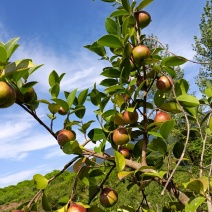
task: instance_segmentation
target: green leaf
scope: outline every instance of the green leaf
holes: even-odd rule
[[[148,131],[148,134],[156,137],[163,138],[163,137],[160,133],[152,131]]]
[[[105,79],[100,82],[100,85],[107,87],[110,86],[115,85],[119,82],[117,80],[112,78],[107,78],[109,79]]]
[[[56,212],[67,212],[68,208],[68,204],[65,205],[65,206],[57,210]]]
[[[46,195],[44,191],[42,198],[42,207],[44,211],[52,211],[50,206]]]
[[[156,106],[161,106],[164,102],[166,99],[165,94],[164,93],[159,91],[158,89],[155,93],[154,98],[154,102]]]
[[[165,155],[167,150],[167,144],[162,140],[164,139],[159,138],[155,138],[157,139],[153,139],[148,146],[148,148],[149,148],[154,151],[158,151],[163,154]]]
[[[198,99],[194,96],[186,94],[185,95],[181,95],[177,97],[177,99],[181,104],[182,106],[193,107],[199,106],[199,104],[200,104]]]
[[[23,71],[27,70],[35,66],[35,65],[32,61],[31,59],[22,59],[24,60],[19,60],[12,63],[8,64],[2,72],[0,77],[7,76],[13,74],[14,72]]]
[[[189,86],[188,82],[184,79],[182,79],[178,80],[175,84],[175,91],[177,96],[185,94],[187,94],[188,90],[189,90]]]
[[[208,98],[212,96],[212,88],[210,87],[206,87],[204,93],[205,91],[205,93]]]
[[[105,68],[103,72],[100,74],[103,76],[113,78],[119,78],[120,76],[120,71],[116,69],[109,67],[107,68]]]
[[[41,190],[46,188],[48,184],[48,180],[43,176],[39,174],[35,174],[33,177],[33,181],[36,188]]]
[[[88,133],[88,137],[93,141],[98,141],[103,139],[104,137],[105,139],[105,135],[103,130],[99,128],[95,128],[93,129]]]
[[[86,109],[85,106],[81,105],[77,105],[74,110],[76,116],[81,119],[84,117]]]
[[[115,160],[117,169],[119,172],[123,170],[124,169],[126,164],[124,156],[120,153],[118,151],[114,150]]]
[[[19,37],[15,38],[14,38],[8,41],[5,45],[5,47],[7,51],[7,57],[10,58],[11,57],[13,53],[16,49],[18,46],[17,42],[19,39]]]
[[[60,92],[60,85],[57,83],[55,84],[54,85],[50,90],[52,98],[57,98]]]
[[[65,154],[75,154],[80,155],[82,154],[82,150],[79,145],[79,144],[75,139],[74,141],[70,141],[66,143],[63,147],[63,149],[62,149]]]
[[[166,102],[159,106],[160,108],[161,109],[165,111],[170,112],[176,114],[176,113],[180,113],[182,112],[180,106],[179,107],[178,103],[171,101],[167,102]]]
[[[174,69],[170,67],[164,66],[163,69],[164,70],[173,78],[177,77],[176,76],[176,73]]]
[[[129,13],[124,9],[119,9],[121,10],[117,10],[113,12],[110,16],[111,17],[115,17],[119,16],[128,15]]]
[[[184,144],[181,142],[176,142],[174,146],[173,151],[174,156],[178,159],[180,158],[184,149]]]
[[[90,99],[93,105],[98,106],[101,102],[101,95],[99,91],[97,89],[93,89],[90,94]]]
[[[107,31],[109,34],[113,34],[116,35],[117,33],[117,28],[118,28],[117,24],[113,19],[109,18],[107,18],[105,22],[105,27]]]
[[[95,177],[104,175],[104,172],[100,169],[96,169],[92,170],[89,174],[89,177]]]
[[[113,85],[115,86],[111,86],[105,89],[105,93],[112,93],[117,91],[125,89],[122,87],[124,86],[118,85]]]
[[[200,180],[192,179],[191,178],[190,182],[186,183],[183,183],[184,187],[193,191],[197,193],[198,194],[204,194],[204,188],[203,184]]]
[[[106,53],[105,48],[101,46],[96,42],[95,41],[92,45],[88,45],[84,46],[86,48],[100,56],[105,57],[106,57]]]
[[[157,173],[153,172],[147,172],[143,174],[144,176],[157,177],[161,179],[163,179],[163,175],[167,173],[163,171],[158,172],[160,173],[156,172]]]
[[[134,174],[134,171],[129,171],[131,172],[127,171],[122,171],[118,173],[118,179],[121,180],[129,175]]]
[[[189,204],[186,204],[185,208],[185,212],[192,212],[196,211],[201,204],[206,200],[205,198],[200,196],[201,197],[197,197],[190,202]]]
[[[75,89],[71,92],[70,92],[67,98],[67,101],[69,106],[70,109],[72,105],[76,96],[77,89]]]
[[[138,11],[144,8],[150,4],[150,3],[154,1],[152,0],[142,0],[140,4],[137,6],[136,10]]]
[[[97,41],[100,46],[105,46],[113,48],[119,48],[123,47],[122,44],[122,43],[119,38],[114,35],[106,35],[102,37]]]
[[[130,4],[128,0],[121,0],[122,4],[124,8],[127,12],[130,12]]]
[[[187,59],[183,57],[179,56],[169,56],[171,57],[164,58],[161,63],[166,66],[178,66],[183,64],[187,62]]]
[[[0,46],[0,62],[4,62],[3,63],[7,61],[7,52],[5,48],[6,47]]]
[[[83,105],[85,103],[88,93],[88,89],[86,89],[82,91],[81,92],[78,96],[78,103],[79,105]]]
[[[82,129],[85,131],[89,128],[92,123],[96,121],[92,120],[90,121],[89,121],[85,123],[82,125]]]
[[[54,70],[50,73],[49,78],[49,83],[50,87],[53,87],[56,83],[60,83],[59,76],[55,70]]]
[[[69,106],[67,102],[61,99],[56,98],[52,98],[54,99],[50,99],[62,107],[65,111],[69,111]]]
[[[168,139],[168,137],[172,130],[174,126],[174,121],[172,120],[171,120],[164,122],[160,127],[160,133],[163,137],[164,139]]]

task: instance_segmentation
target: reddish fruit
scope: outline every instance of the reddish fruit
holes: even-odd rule
[[[154,119],[154,123],[156,123],[156,126],[158,122],[160,126],[160,123],[163,123],[171,119],[171,117],[165,112],[161,111],[157,111],[156,114],[155,118]]]
[[[117,145],[122,145],[128,143],[130,138],[128,133],[126,129],[123,127],[119,127],[121,128],[118,128],[114,131],[113,136],[113,142]]]
[[[141,64],[143,61],[145,59],[149,57],[150,57],[151,53],[150,55],[150,51],[146,46],[142,45],[138,45],[140,46],[136,46],[133,50],[132,53],[133,59],[136,64],[141,65]]]
[[[110,188],[105,188],[103,189],[102,190],[102,191],[100,195],[100,202],[103,207],[107,208],[111,207],[116,203],[118,199],[118,195],[116,191]]]
[[[58,111],[59,114],[62,115],[67,115],[67,111],[63,109],[65,108],[61,107],[60,107]]]
[[[11,85],[6,82],[0,81],[0,108],[5,108],[9,107],[15,103],[16,98],[16,94],[15,90]]]
[[[60,146],[63,146],[68,142],[75,139],[75,135],[72,131],[64,129],[62,130],[61,130],[57,137],[57,140]]]
[[[73,203],[73,205],[72,203],[68,209],[68,212],[86,212],[87,211],[82,205],[76,204]]]
[[[129,158],[130,157],[130,153],[129,149],[128,149],[124,147],[120,147],[119,151],[124,157],[125,158]]]
[[[138,114],[136,110],[132,111],[134,112],[125,111],[123,114],[123,118],[126,124],[133,124],[137,123],[138,119]]]
[[[134,14],[140,28],[144,28],[149,25],[149,24],[151,21],[151,17],[149,13],[145,11],[140,11],[138,12],[137,12]]]
[[[172,86],[172,85],[168,77],[164,76],[161,76],[157,81],[156,85],[159,91],[166,92],[170,91]]]

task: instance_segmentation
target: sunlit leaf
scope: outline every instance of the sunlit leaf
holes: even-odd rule
[[[122,44],[122,43],[119,38],[114,35],[106,35],[102,37],[98,40],[98,44],[101,46],[105,46],[113,48],[118,48],[123,47]]]
[[[162,138],[167,139],[174,126],[174,121],[172,120],[171,120],[164,122],[160,127],[160,134],[164,137]]]
[[[185,94],[186,95],[181,95],[177,97],[177,99],[183,106],[194,107],[198,106],[199,105],[199,101],[196,97],[191,95]]]
[[[119,170],[117,171],[122,171],[125,167],[126,164],[125,159],[123,155],[117,151],[114,150],[115,160],[117,169]]]
[[[138,11],[144,8],[150,4],[153,0],[142,0],[140,4],[137,6],[136,10],[138,10]]]
[[[105,138],[105,135],[102,129],[98,128],[96,128],[92,129],[88,134],[88,137],[93,141],[97,141],[102,139]]]
[[[48,184],[48,180],[43,176],[39,174],[35,174],[33,177],[33,181],[36,188],[39,189],[45,189],[46,188]]]

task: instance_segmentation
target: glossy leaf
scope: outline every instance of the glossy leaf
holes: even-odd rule
[[[176,142],[173,148],[173,153],[175,157],[179,159],[180,158],[182,153],[184,149],[184,144],[178,141],[179,142]]]
[[[110,16],[113,17],[121,16],[130,14],[124,9],[119,9],[121,10],[117,10],[113,12]]]
[[[98,141],[103,139],[104,137],[105,139],[105,135],[102,129],[96,128],[92,129],[88,134],[88,137],[93,141]]]
[[[204,92],[207,96],[208,98],[212,96],[212,88],[210,87],[206,87]]]
[[[101,46],[105,46],[113,48],[121,48],[122,46],[122,44],[119,38],[114,35],[106,35],[102,37],[98,40],[98,44]]]
[[[105,79],[100,82],[100,85],[107,87],[110,86],[115,85],[119,82],[117,80],[112,78],[107,78],[109,79]]]
[[[185,208],[185,212],[192,212],[196,211],[201,204],[205,201],[205,197],[200,197],[202,196],[198,197],[197,197],[190,202],[189,204],[186,204]]]
[[[142,0],[140,4],[137,6],[136,10],[138,11],[144,8],[150,4],[153,0]]]
[[[176,76],[176,73],[174,69],[170,67],[164,66],[163,69],[165,71],[173,78],[177,77]]]
[[[111,78],[119,78],[120,76],[120,71],[116,69],[109,67],[110,68],[105,68],[103,72],[100,74],[103,76]]]
[[[69,106],[70,109],[72,105],[76,96],[77,89],[75,89],[71,92],[70,92],[67,98],[67,101]]]
[[[121,0],[122,4],[124,8],[127,12],[130,12],[130,4],[128,0]]]
[[[112,93],[117,91],[125,89],[122,87],[124,86],[118,85],[113,85],[115,86],[111,86],[105,89],[105,93]]]
[[[148,146],[148,148],[149,148],[154,151],[158,151],[163,154],[165,155],[166,154],[167,146],[165,142],[162,140],[164,139],[158,138],[154,139],[153,139]]]
[[[86,111],[86,107],[83,105],[77,105],[74,110],[75,112],[75,114],[78,118],[82,119],[84,116]]]
[[[16,38],[14,38],[10,40],[5,44],[5,48],[7,51],[7,58],[10,58],[19,45],[17,43],[20,38],[18,37]]]
[[[194,96],[186,94],[185,95],[181,95],[177,97],[177,99],[181,104],[181,105],[189,107],[195,107],[199,105],[199,103],[198,99]]]
[[[105,27],[107,31],[109,34],[113,34],[116,35],[117,33],[117,29],[118,27],[116,22],[111,18],[107,18],[105,22]]]
[[[52,97],[53,98],[57,98],[60,92],[60,85],[58,83],[54,84],[54,85],[50,90]]]
[[[178,66],[183,64],[187,62],[187,59],[180,56],[171,56],[166,58],[165,57],[162,61],[162,65],[163,64],[166,66]]]
[[[92,45],[88,45],[84,46],[86,48],[100,56],[105,57],[106,57],[106,53],[105,48],[101,46],[96,42],[95,41]]]
[[[7,61],[7,52],[5,48],[5,47],[0,46],[0,62],[4,62],[3,63]]]
[[[197,193],[198,194],[204,194],[204,189],[203,184],[200,180],[192,179],[193,180],[189,180],[191,181],[187,183],[183,183],[184,187],[193,191]]]
[[[165,111],[170,112],[176,114],[176,113],[180,113],[182,112],[180,106],[179,107],[178,103],[171,101],[167,102],[161,104],[163,105],[158,106],[161,107],[159,108]],[[156,99],[157,102],[159,100],[160,102],[160,99]]]
[[[94,106],[95,105],[96,106],[100,104],[101,102],[101,96],[100,92],[96,89],[93,89],[90,94],[90,99]]]
[[[59,76],[55,70],[54,70],[50,73],[49,78],[49,84],[52,88],[56,83],[59,83],[60,82],[59,77]]]
[[[79,143],[75,140],[73,141],[71,141],[67,143],[63,146],[63,149],[62,149],[65,154],[73,154],[80,155],[82,154],[82,150],[80,146],[79,147]]]
[[[154,102],[156,106],[160,106],[165,102],[166,98],[164,93],[159,91],[160,90],[157,90],[154,95]]]
[[[123,170],[124,169],[126,164],[125,159],[123,155],[117,151],[114,150],[115,160],[117,169],[119,172]]]
[[[118,179],[121,180],[130,175],[134,173],[134,171],[129,171],[131,172],[127,171],[122,171],[118,173]]]
[[[160,127],[160,133],[163,137],[164,139],[168,139],[168,137],[172,130],[174,126],[174,121],[172,120],[171,120],[164,122]]]
[[[65,206],[57,210],[56,212],[67,212],[68,208],[68,204],[65,205]]]
[[[48,180],[43,176],[39,174],[35,174],[33,177],[33,181],[36,188],[42,190],[40,189],[45,189],[46,188],[48,184]]]
[[[187,93],[189,89],[189,85],[187,81],[183,79],[178,80],[175,84],[175,91],[177,96],[182,95],[188,94]]]
[[[65,111],[69,111],[69,106],[67,102],[61,99],[56,98],[52,98],[54,99],[50,99],[62,107]]]

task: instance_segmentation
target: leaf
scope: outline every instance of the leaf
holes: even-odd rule
[[[101,102],[101,97],[100,93],[97,89],[93,89],[90,94],[90,99],[93,104],[93,105],[98,106]]]
[[[109,79],[105,79],[100,82],[100,85],[107,87],[110,86],[115,85],[119,82],[117,80],[112,78],[107,78]]]
[[[163,137],[164,139],[168,139],[168,137],[172,130],[174,126],[174,121],[173,120],[169,120],[165,122],[160,126],[160,133]]]
[[[118,151],[114,150],[115,160],[117,169],[119,170],[117,171],[122,171],[125,167],[126,164],[124,156],[120,153]]]
[[[65,154],[73,154],[80,155],[82,154],[82,150],[80,146],[79,147],[79,143],[75,140],[74,141],[70,141],[66,143],[63,147],[63,149],[62,149]]]
[[[67,101],[68,103],[70,109],[72,105],[76,96],[77,89],[75,89],[71,92],[70,93],[67,98]]]
[[[96,169],[92,170],[89,174],[89,177],[95,177],[104,175],[104,172],[100,169]]]
[[[198,194],[204,194],[204,188],[203,184],[200,180],[192,179],[191,178],[190,182],[186,183],[183,183],[184,187],[193,191]]]
[[[178,159],[180,158],[184,149],[184,144],[180,142],[176,142],[174,146],[173,151],[174,156]]]
[[[46,195],[44,191],[42,198],[42,207],[44,211],[52,211],[50,206]]]
[[[187,93],[189,89],[189,85],[188,83],[185,79],[182,79],[178,80],[175,84],[175,91],[177,96],[187,94]]]
[[[183,57],[179,56],[169,56],[171,57],[164,58],[161,63],[166,66],[178,66],[183,64],[187,62],[187,59]]]
[[[84,117],[86,110],[85,106],[81,105],[77,105],[74,110],[76,116],[81,119]]]
[[[198,99],[194,96],[186,94],[185,95],[181,95],[177,97],[177,99],[181,104],[182,106],[195,107],[199,105],[200,104]]]
[[[163,69],[164,70],[173,78],[177,77],[176,76],[176,73],[174,69],[170,67],[164,66]]]
[[[50,99],[62,107],[65,111],[69,111],[69,106],[67,102],[61,99],[56,98],[52,98],[54,99]]]
[[[116,92],[117,91],[125,89],[122,87],[124,86],[118,85],[115,85],[111,86],[105,89],[105,93],[109,94],[110,93]]]
[[[109,67],[107,68],[105,68],[103,72],[100,74],[103,76],[113,78],[119,78],[120,76],[120,71],[116,69]]]
[[[31,59],[22,59],[24,60],[19,60],[11,63],[7,65],[3,71],[2,72],[0,77],[7,76],[13,74],[15,72],[27,70],[35,66],[35,65],[32,61]]]
[[[121,10],[117,10],[113,12],[110,16],[111,17],[115,17],[119,16],[128,15],[129,13],[124,9],[119,9]]]
[[[56,71],[54,70],[50,73],[49,78],[49,83],[50,87],[53,87],[56,83],[60,83],[59,77]]]
[[[84,46],[86,48],[100,56],[105,57],[106,57],[106,53],[105,48],[101,46],[96,42],[95,41],[92,45],[88,45]]]
[[[157,177],[161,179],[163,179],[163,175],[167,173],[163,171],[158,172],[160,173],[156,172],[146,172],[143,174],[144,176]]]
[[[141,3],[137,6],[136,10],[138,11],[144,8],[150,4],[150,3],[154,1],[152,0],[145,0],[141,1]]]
[[[185,212],[192,212],[196,211],[201,204],[206,200],[205,198],[200,196],[201,197],[197,197],[190,202],[189,204],[186,204],[185,208]]]
[[[11,57],[13,53],[16,49],[18,46],[17,41],[21,38],[18,37],[16,38],[14,38],[8,41],[5,45],[5,47],[7,51],[7,58],[10,58]]]
[[[55,84],[54,85],[50,90],[52,98],[57,98],[60,92],[60,85],[57,83]]]
[[[83,124],[82,127],[82,128],[85,132],[90,126],[93,122],[96,122],[93,120],[89,121],[88,122]]]
[[[107,18],[105,22],[105,27],[107,31],[109,34],[113,34],[116,35],[117,33],[117,29],[118,27],[116,23],[113,19],[109,18]]]
[[[179,107],[178,103],[171,101],[167,102],[166,102],[159,106],[159,108],[165,111],[170,112],[176,114],[176,113],[180,113],[182,112],[180,106]]]
[[[148,134],[156,137],[163,138],[163,137],[160,133],[152,131],[148,131]]]
[[[88,89],[86,89],[82,91],[81,92],[78,96],[78,103],[79,105],[83,105],[85,103],[88,93]]]
[[[155,92],[154,98],[154,102],[156,106],[161,106],[164,102],[166,99],[165,94],[162,92],[158,90]]]
[[[212,96],[212,88],[210,87],[206,87],[204,93],[205,91],[205,93],[208,98]]]
[[[46,188],[48,184],[48,180],[43,176],[39,174],[35,174],[33,177],[33,181],[36,188],[41,190]]]
[[[131,172],[127,171],[122,171],[118,173],[118,179],[121,180],[127,176],[131,174],[134,174],[134,171],[129,171]]]
[[[122,4],[124,8],[127,12],[130,12],[130,4],[128,0],[121,0]]]
[[[165,155],[167,150],[167,144],[160,138],[155,138],[157,139],[153,139],[148,146],[148,148],[149,148],[154,151],[158,151],[163,154]]]
[[[68,208],[68,204],[65,205],[65,206],[57,210],[56,212],[67,212]]]
[[[103,139],[104,137],[105,139],[105,135],[102,129],[96,128],[92,129],[88,134],[88,137],[93,141],[98,141]]]
[[[102,37],[97,41],[100,46],[105,46],[113,48],[119,48],[123,47],[122,43],[119,38],[114,35],[106,35]]]
[[[7,61],[7,52],[5,48],[6,47],[0,46],[0,62],[4,62],[3,63]]]

